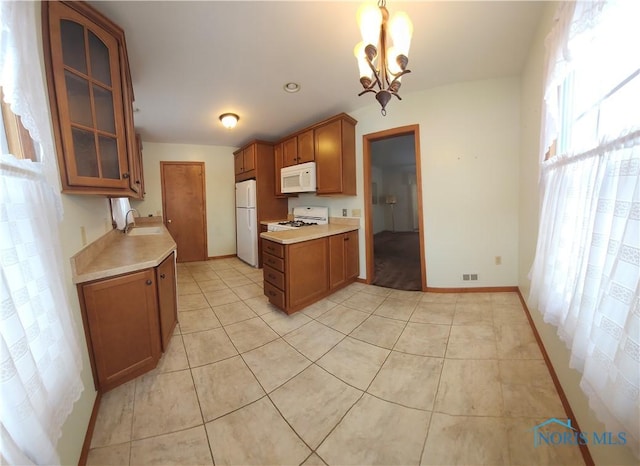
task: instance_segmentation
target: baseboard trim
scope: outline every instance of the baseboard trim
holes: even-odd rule
[[[461,288],[448,288],[430,287],[426,287],[426,292],[439,293],[480,293],[493,292],[497,293],[502,292],[518,292],[518,286],[503,286],[501,287],[483,287]]]
[[[557,375],[531,316],[531,314],[519,288],[518,287],[517,292],[522,306],[525,311],[526,316],[540,350],[564,409],[567,417],[571,419],[574,427],[576,431],[581,432],[579,425]],[[586,466],[596,466],[586,444],[580,444],[579,447]]]
[[[90,447],[99,409],[102,395],[99,390],[96,394],[96,399],[94,400],[94,404],[85,436],[80,456],[78,463],[79,466],[85,466],[87,462]]]
[[[207,260],[219,260],[221,259],[234,258],[238,256],[235,254],[231,254],[229,255],[211,256],[208,257]]]

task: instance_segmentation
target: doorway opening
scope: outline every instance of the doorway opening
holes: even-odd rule
[[[419,125],[412,125],[383,131],[363,136],[363,151],[365,198],[365,220],[367,283],[395,289],[426,291],[426,263],[425,265],[419,138]]]

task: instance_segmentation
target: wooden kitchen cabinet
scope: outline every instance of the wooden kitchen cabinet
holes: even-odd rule
[[[161,346],[155,274],[153,268],[80,286],[81,299],[85,320],[85,329],[90,351],[96,389],[106,391],[155,368],[161,353]]]
[[[172,252],[156,269],[156,277],[158,300],[158,311],[160,323],[160,332],[162,348],[163,352],[167,350],[169,342],[178,321],[177,308],[176,276],[175,267],[175,257]]]
[[[234,152],[234,166],[236,181],[237,182],[257,177],[255,173],[257,152],[255,144],[251,144]]]
[[[84,2],[42,2],[44,51],[51,112],[63,193],[140,197],[143,192],[138,148],[133,123],[133,95],[124,34],[122,29]]]
[[[339,194],[344,195],[356,195],[355,154],[355,120],[344,113],[314,128],[315,155],[317,175],[317,195],[323,195]]]
[[[283,150],[283,144],[279,143],[274,146],[274,178],[275,196],[279,198],[287,197],[284,193],[282,193],[281,181],[281,177],[280,170],[284,167]]]
[[[264,293],[272,304],[290,314],[311,304],[354,281],[358,275],[358,238],[357,231],[350,232],[286,245],[263,239]]]
[[[315,160],[314,129],[309,129],[297,135],[298,157],[297,162],[298,164],[303,163],[310,162]]]
[[[102,392],[107,391],[155,368],[161,356],[161,352],[167,348],[177,321],[177,313],[175,265],[173,252],[158,267],[143,270],[115,277],[98,280],[78,285],[78,291],[82,312],[83,321],[96,389]]]
[[[283,166],[286,167],[298,164],[298,147],[297,138],[298,137],[294,136],[282,142],[283,160]]]
[[[359,264],[358,235],[357,231],[352,231],[346,233],[335,235],[329,237],[330,271],[330,285],[332,289],[339,287],[346,283],[354,280],[359,275]]]

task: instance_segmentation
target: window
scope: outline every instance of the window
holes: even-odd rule
[[[626,431],[627,443],[640,459],[640,245],[640,56],[637,52],[640,34],[636,19],[640,16],[640,2],[610,1],[594,2],[561,2],[556,25],[546,40],[548,57],[545,96],[544,155],[541,167],[541,211],[535,260],[531,272],[530,307],[539,309],[545,321],[558,327],[558,333],[571,352],[570,366],[583,373],[580,385],[597,417],[612,431]]]
[[[0,362],[2,368],[0,380],[0,461],[4,464],[60,464],[56,448],[62,426],[84,387],[80,378],[81,362],[78,340],[65,293],[58,227],[61,218],[60,197],[57,181],[57,171],[42,69],[40,60],[19,55],[20,50],[39,50],[37,2],[0,1],[0,26],[2,33],[0,44],[0,85],[6,94],[2,96],[2,113],[0,167]]]

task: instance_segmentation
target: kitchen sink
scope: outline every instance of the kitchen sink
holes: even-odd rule
[[[164,233],[164,227],[135,227],[129,231],[128,235],[131,236],[158,235]]]

